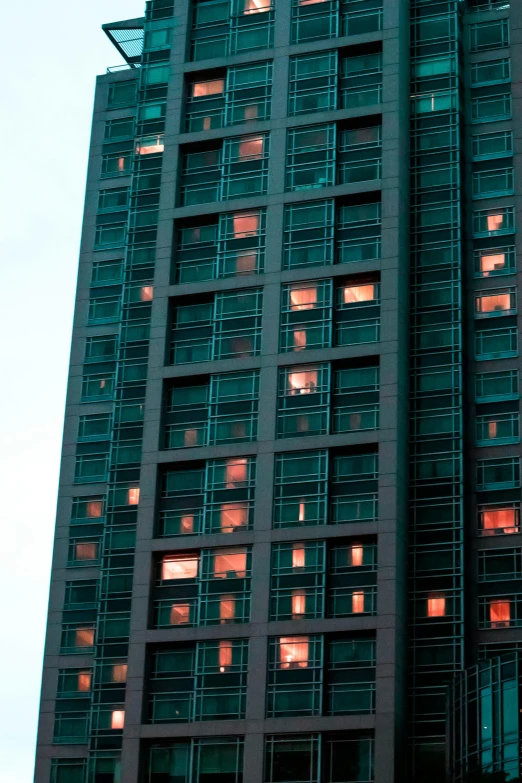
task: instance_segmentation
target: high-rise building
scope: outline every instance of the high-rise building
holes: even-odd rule
[[[386,783],[443,781],[446,762],[460,781],[475,761],[518,774],[520,742],[508,709],[491,708],[493,731],[486,724],[488,698],[516,682],[522,641],[522,575],[519,317],[517,307],[517,225],[522,207],[522,2],[503,0],[148,0],[144,17],[107,25],[103,28],[128,63],[98,77],[67,402],[35,783]],[[452,741],[446,742],[446,687],[455,680],[449,724]]]

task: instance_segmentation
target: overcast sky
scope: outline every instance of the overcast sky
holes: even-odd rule
[[[2,5],[2,44],[0,58],[3,88],[0,109],[4,137],[0,183],[0,259],[3,294],[0,308],[0,478],[1,503],[0,602],[0,777],[3,783],[31,783],[33,776],[34,752],[65,396],[95,75],[123,61],[99,27],[104,23],[143,15],[145,0],[16,0]]]

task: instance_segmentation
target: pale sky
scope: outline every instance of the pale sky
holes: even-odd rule
[[[99,27],[104,23],[143,15],[145,0],[12,0],[2,5],[2,44],[0,51],[2,94],[0,109],[4,137],[0,183],[0,267],[4,294],[0,306],[0,488],[1,494],[0,611],[0,778],[3,783],[32,783],[37,719],[68,363],[95,76],[123,61]]]

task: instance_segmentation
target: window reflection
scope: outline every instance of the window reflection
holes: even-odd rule
[[[256,272],[257,264],[257,257],[255,253],[245,253],[241,254],[238,254],[236,258],[236,274],[250,274]]]
[[[226,623],[233,622],[235,618],[236,614],[236,606],[235,597],[232,595],[225,595],[221,597],[219,604],[219,615],[221,624]]]
[[[364,591],[359,591],[352,594],[352,613],[356,614],[359,613],[364,613],[365,610],[364,605]]]
[[[180,556],[168,556],[163,559],[162,563],[161,578],[165,581],[170,580],[191,579],[197,577],[198,571],[198,560],[196,557]]]
[[[228,641],[220,640],[219,645],[218,655],[220,672],[225,672],[228,667],[232,666],[232,654],[233,650],[232,646],[232,642]]]
[[[500,230],[502,228],[504,220],[504,214],[496,214],[492,215],[487,215],[487,229],[491,232]]]
[[[127,501],[128,505],[138,505],[140,497],[140,488],[135,487],[128,490],[128,496]]]
[[[173,604],[171,608],[170,615],[170,625],[182,625],[190,623],[190,603],[182,603],[180,604]]]
[[[296,288],[290,290],[290,309],[293,311],[297,311],[313,309],[317,303],[318,294],[317,287],[304,288]]]
[[[309,637],[305,636],[297,637],[281,637],[279,641],[279,660],[281,668],[308,668],[309,646]]]
[[[510,606],[510,602],[506,600],[494,600],[490,602],[489,609],[490,628],[502,628],[509,627],[511,617]]]
[[[214,559],[214,570],[213,574],[214,578],[246,578],[246,573],[247,555],[245,551],[241,553],[226,553],[216,555]]]
[[[317,389],[318,383],[318,370],[306,370],[308,371],[290,372],[288,375],[288,385],[290,394],[304,394],[313,392]]]
[[[95,632],[93,628],[78,628],[75,632],[75,647],[92,647],[94,644],[94,640]]]
[[[233,233],[235,239],[244,238],[252,236],[257,236],[259,228],[260,216],[254,213],[255,214],[237,214],[233,216]]]
[[[304,593],[297,591],[293,591],[291,596],[292,604],[292,619],[298,619],[302,618],[305,614],[306,608],[306,596]]]
[[[83,671],[78,674],[78,688],[77,688],[79,692],[90,692],[91,686],[92,675],[90,671]]]
[[[225,476],[226,489],[232,489],[242,485],[247,481],[247,468],[248,462],[247,458],[241,458],[237,459],[231,459],[226,461]]]
[[[292,568],[305,568],[305,550],[303,544],[292,544]]]
[[[194,515],[190,514],[186,514],[181,516],[180,527],[180,532],[183,534],[190,534],[194,532],[194,521],[195,523]]]
[[[242,141],[240,141],[238,151],[238,157],[241,158],[260,159],[263,155],[263,138],[257,138],[253,139],[249,139]]]
[[[80,543],[76,544],[75,549],[75,559],[80,561],[84,561],[95,560],[97,557],[97,544],[94,542],[89,542],[87,543]]]
[[[511,306],[511,297],[509,293],[500,294],[476,297],[476,311],[479,313],[483,313],[509,310]]]
[[[122,710],[116,710],[112,712],[111,719],[111,728],[114,730],[120,730],[124,728],[125,712]]]
[[[305,330],[295,330],[293,333],[293,346],[295,351],[298,351],[306,349],[307,341],[307,335]]]
[[[482,523],[484,531],[489,531],[489,534],[493,534],[497,531],[509,534],[516,532],[518,529],[518,520],[516,510],[512,508],[507,508],[503,509],[495,509],[485,510],[482,515]]]
[[[125,683],[127,680],[127,671],[128,667],[127,664],[115,664],[112,669],[112,682],[119,683]]]
[[[446,597],[442,594],[433,594],[428,596],[427,605],[427,617],[442,617],[446,616]]]
[[[363,549],[362,545],[352,545],[350,550],[351,560],[351,566],[362,566],[363,562]]]
[[[242,504],[238,502],[236,503],[230,503],[222,504],[220,508],[220,522],[221,532],[227,533],[232,532],[234,529],[246,527],[248,522],[248,512],[246,507]]]
[[[148,285],[150,286],[142,286],[140,293],[140,298],[142,302],[151,301],[153,300],[153,286]]]
[[[136,153],[139,155],[145,155],[159,153],[164,151],[164,139],[162,134],[157,134],[151,136],[145,137],[139,141],[136,147]]]
[[[352,286],[345,286],[343,289],[343,301],[345,304],[349,304],[366,301],[372,301],[376,299],[375,292],[375,284],[364,284],[366,285]]]
[[[270,0],[244,0],[244,14],[248,14],[268,12],[270,9]]]
[[[505,252],[500,254],[484,255],[480,256],[480,268],[484,276],[488,276],[491,272],[503,270],[506,265],[506,256]]]
[[[192,84],[192,97],[201,97],[222,94],[224,90],[224,79],[218,79],[202,82],[196,82]]]
[[[103,501],[88,501],[86,505],[86,518],[101,518],[103,511]]]

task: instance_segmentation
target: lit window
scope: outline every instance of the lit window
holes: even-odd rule
[[[244,118],[246,121],[253,120],[257,120],[259,113],[259,108],[257,104],[253,104],[244,108]]]
[[[219,649],[218,653],[219,663],[220,672],[224,673],[226,669],[232,665],[232,656],[233,650],[231,641],[227,641],[219,640]]]
[[[305,505],[305,501],[302,499],[299,504],[299,513],[298,518],[299,516],[299,522],[304,522],[305,520],[305,510],[306,506]]]
[[[289,392],[292,394],[303,394],[315,391],[318,385],[318,370],[307,370],[309,371],[291,372],[288,376],[288,380]]]
[[[122,710],[116,710],[112,712],[111,719],[111,729],[116,730],[120,730],[124,728],[125,712]]]
[[[304,615],[306,610],[306,595],[298,591],[292,591],[292,619],[298,619]]]
[[[290,291],[290,309],[293,311],[297,311],[313,309],[317,303],[317,288],[316,286],[308,288],[295,288]]]
[[[112,668],[112,682],[119,683],[125,683],[127,680],[127,672],[128,668],[127,664],[115,664]]]
[[[488,422],[488,437],[489,439],[493,439],[497,437],[497,422],[493,421],[489,421],[491,422]]]
[[[226,476],[225,480],[227,489],[232,489],[246,482],[247,478],[247,458],[242,458],[238,459],[229,459],[226,463]]]
[[[489,605],[489,616],[491,628],[502,628],[509,627],[511,618],[510,605],[509,601],[503,600],[492,600]]]
[[[308,668],[309,646],[309,639],[306,635],[301,637],[281,637],[279,641],[279,660],[281,668]]]
[[[351,550],[351,566],[362,566],[363,562],[363,547],[360,545],[352,545]]]
[[[194,532],[194,515],[184,515],[181,517],[180,528],[180,532],[184,534],[190,534]]]
[[[75,647],[92,647],[94,644],[94,637],[95,633],[94,629],[90,628],[78,628],[75,633]]]
[[[427,617],[446,617],[446,599],[444,595],[438,594],[434,594],[427,597]]]
[[[244,14],[261,13],[266,12],[270,10],[270,4],[269,0],[244,0]]]
[[[494,215],[487,215],[487,227],[488,231],[492,232],[497,231],[501,229],[504,221],[504,214],[496,214]]]
[[[365,284],[367,285],[351,286],[345,286],[343,290],[343,302],[346,304],[356,303],[366,301],[371,301],[375,300],[375,284]]]
[[[153,297],[153,286],[144,286],[141,288],[140,295],[141,302],[152,301]]]
[[[163,559],[162,564],[161,578],[165,581],[170,580],[191,579],[197,577],[198,571],[198,562],[197,558],[193,557],[180,556],[176,557],[168,556]]]
[[[253,273],[256,271],[257,261],[257,256],[252,253],[245,253],[243,254],[238,254],[236,258],[236,272],[239,274],[244,274]]]
[[[511,306],[511,298],[509,293],[500,294],[476,297],[476,311],[479,313],[483,313],[510,310]]]
[[[298,351],[306,349],[307,340],[307,336],[306,331],[302,330],[295,330],[293,333],[293,346],[295,351]]]
[[[229,553],[216,555],[214,559],[214,578],[244,578],[246,574],[247,553]]]
[[[301,568],[305,567],[305,550],[302,544],[294,544],[292,547],[292,568]]]
[[[125,169],[125,157],[119,157],[118,160],[118,171],[123,172]]]
[[[164,150],[164,139],[162,134],[156,134],[158,135],[149,136],[142,139],[138,142],[136,149],[136,153],[140,155],[145,155],[163,152]]]
[[[198,446],[198,429],[187,429],[184,433],[184,446],[189,447]]]
[[[361,591],[352,593],[352,613],[356,614],[359,613],[364,613],[365,610],[364,605],[364,592]]]
[[[86,518],[101,518],[103,511],[103,501],[89,501],[86,505]]]
[[[95,560],[97,557],[97,544],[94,542],[89,542],[85,543],[79,543],[75,545],[75,559],[80,561],[84,561]]]
[[[91,688],[91,683],[92,675],[90,671],[83,671],[78,674],[78,692],[90,692]]]
[[[173,604],[171,608],[170,615],[170,625],[182,625],[190,623],[190,604],[186,603],[184,604]]]
[[[239,528],[246,527],[248,519],[247,514],[247,509],[242,503],[227,503],[220,506],[220,524],[222,532],[232,532],[234,529]]]
[[[327,0],[299,0],[299,4],[300,6],[305,5],[317,4],[318,3],[327,2]]]
[[[136,487],[128,489],[128,499],[127,501],[128,505],[138,505],[140,497],[140,488]]]
[[[224,79],[217,79],[209,81],[192,83],[192,97],[201,97],[222,94],[224,90]]]
[[[263,138],[255,138],[242,141],[239,142],[238,157],[241,158],[261,158],[263,154]]]
[[[224,624],[225,623],[232,622],[235,618],[235,599],[233,595],[226,595],[222,596],[219,602],[219,610],[220,622]]]
[[[233,216],[233,231],[235,239],[243,238],[257,235],[259,228],[259,214],[238,214]]]
[[[515,509],[508,509],[497,509],[487,510],[483,512],[483,529],[490,532],[498,531],[510,534],[516,532],[518,528],[517,515]]]
[[[505,252],[500,254],[484,255],[480,256],[480,268],[484,276],[488,276],[490,272],[503,270],[506,265],[506,256]]]

